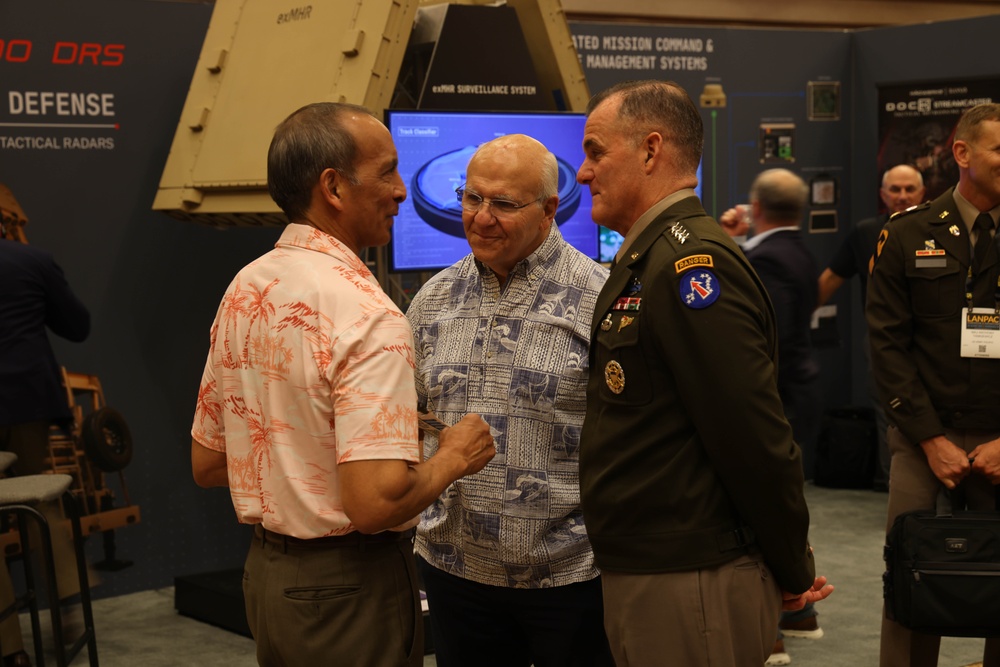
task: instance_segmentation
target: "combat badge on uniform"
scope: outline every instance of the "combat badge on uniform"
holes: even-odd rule
[[[943,268],[947,265],[946,254],[946,250],[936,248],[936,242],[932,239],[928,239],[924,241],[924,248],[915,251],[915,268]]]
[[[622,366],[616,361],[612,360],[607,363],[605,369],[605,376],[606,384],[613,393],[620,394],[623,392],[625,384],[625,378]]]
[[[706,269],[700,269],[686,274],[681,278],[679,289],[682,302],[691,309],[703,309],[714,303],[720,295],[720,287],[714,273]]]

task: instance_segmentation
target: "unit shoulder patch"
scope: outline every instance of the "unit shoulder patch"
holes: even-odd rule
[[[699,269],[685,275],[680,281],[679,288],[680,297],[685,306],[694,309],[701,309],[706,308],[715,302],[719,296],[721,287],[714,273],[706,269]]]
[[[703,254],[698,254],[685,257],[674,262],[674,267],[677,274],[679,274],[690,269],[698,267],[714,267],[714,262],[711,255]]]
[[[869,259],[868,270],[869,275],[873,274],[875,265],[882,252],[884,246],[889,234],[887,227],[883,227],[879,235],[875,252]]]

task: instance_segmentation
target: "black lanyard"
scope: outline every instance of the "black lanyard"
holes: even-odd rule
[[[966,299],[970,313],[974,309],[973,298],[973,278],[972,269],[971,265],[968,269],[966,281]],[[997,282],[994,292],[995,309],[995,313],[1000,314],[1000,273],[998,273]]]

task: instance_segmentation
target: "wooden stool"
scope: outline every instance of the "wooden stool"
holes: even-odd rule
[[[30,604],[29,598],[33,599],[34,591],[18,596],[11,590],[13,597],[10,605],[0,611],[0,622],[18,613],[18,610],[25,607],[29,608],[35,641],[35,647],[36,655],[40,653],[42,649],[40,637],[37,604]],[[16,463],[18,458],[16,454],[6,451],[0,451],[0,475],[4,474]],[[7,567],[5,561],[2,566]]]
[[[37,667],[43,667],[44,662],[37,605],[36,584],[31,562],[28,538],[28,522],[35,521],[41,538],[40,560],[44,569],[46,578],[57,667],[65,667],[86,643],[91,667],[98,667],[97,650],[82,533],[76,499],[68,492],[73,480],[71,476],[60,474],[36,474],[0,479],[0,513],[13,513],[17,518],[27,592],[19,600],[24,600],[28,606],[31,619]],[[37,504],[58,500],[61,496],[64,500],[64,506],[70,516],[80,589],[80,600],[84,624],[84,632],[67,647],[63,639],[63,621],[56,581],[50,526],[44,515],[36,509]]]

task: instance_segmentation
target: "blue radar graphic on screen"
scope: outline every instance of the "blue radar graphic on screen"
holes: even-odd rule
[[[461,208],[455,190],[466,182],[465,172],[467,164],[476,150],[477,146],[469,146],[435,157],[419,168],[409,185],[414,207],[421,219],[436,229],[452,236],[465,238]],[[575,167],[556,155],[559,177],[559,205],[555,219],[558,225],[570,219],[579,207],[581,199],[581,188],[575,179]]]

